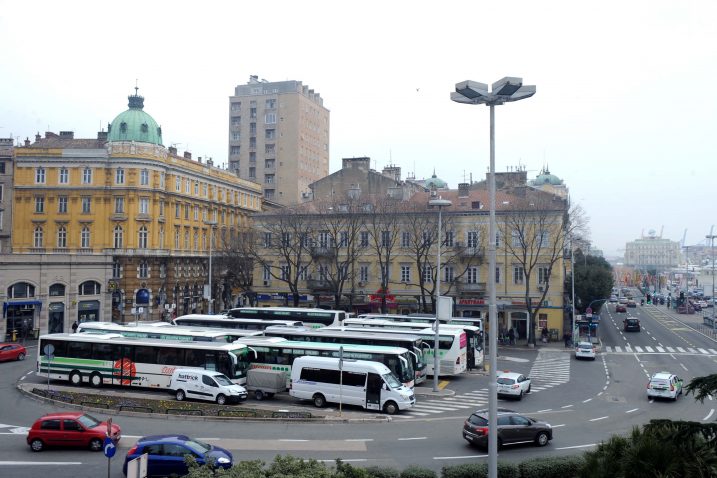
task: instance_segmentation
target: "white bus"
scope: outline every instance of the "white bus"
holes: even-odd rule
[[[84,322],[78,325],[77,332],[97,334],[116,333],[126,337],[143,338],[167,340],[205,342],[216,342],[229,343],[246,336],[255,336],[263,334],[258,330],[253,331],[234,329],[226,329],[203,327],[177,326],[166,323],[160,323],[133,325],[125,325],[106,322]]]
[[[412,352],[400,347],[374,346],[354,344],[343,344],[298,341],[292,341],[279,337],[245,337],[234,343],[248,346],[250,353],[250,369],[258,368],[283,371],[287,374],[287,389],[289,379],[291,375],[291,366],[296,358],[302,356],[310,356],[339,357],[341,347],[343,347],[343,358],[350,359],[375,361],[385,364],[399,379],[405,385],[412,388],[415,382],[415,373],[411,356]]]
[[[247,345],[236,343],[193,342],[123,337],[119,334],[60,333],[41,336],[38,345],[37,376],[67,381],[76,385],[87,383],[95,387],[110,385],[164,389],[169,387],[172,374],[176,368],[196,368],[221,372],[237,384],[244,384],[249,365]],[[49,361],[45,351],[46,345],[52,345],[52,354]]]
[[[377,331],[353,331],[330,328],[309,329],[304,327],[291,327],[273,326],[265,329],[264,336],[282,337],[294,341],[315,342],[345,344],[378,345],[393,347],[402,347],[413,353],[410,355],[415,373],[415,385],[422,383],[426,380],[427,373],[424,355],[424,345],[422,338],[415,335],[391,334],[384,334]]]
[[[280,307],[242,307],[229,310],[227,314],[229,317],[247,319],[274,320],[291,320],[303,322],[305,326],[314,328],[330,326],[337,326],[342,324],[347,315],[345,311],[302,308]]]
[[[439,343],[440,375],[456,375],[467,371],[468,353],[468,346],[467,335],[462,326],[442,326],[439,331]],[[371,330],[386,333],[392,333],[416,335],[422,338],[424,344],[433,346],[435,339],[435,331],[430,327],[424,327],[428,324],[416,323],[398,322],[376,319],[346,319],[343,330]],[[434,374],[434,356],[435,350],[431,349],[426,350],[424,357],[427,365],[427,374],[431,376]]]
[[[261,331],[270,326],[301,326],[305,325],[301,321],[293,320],[272,320],[250,319],[239,319],[226,316],[192,314],[175,318],[171,323],[175,325],[188,326],[210,327],[230,329],[241,329],[246,330]]]

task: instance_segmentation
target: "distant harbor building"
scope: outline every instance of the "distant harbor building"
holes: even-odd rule
[[[659,268],[657,269],[677,267],[680,263],[681,255],[679,242],[666,239],[664,239],[653,230],[649,230],[647,235],[633,241],[626,243],[625,258],[625,265],[640,268]]]

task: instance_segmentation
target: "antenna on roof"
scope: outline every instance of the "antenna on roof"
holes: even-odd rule
[[[135,95],[138,96],[138,79],[136,79],[135,84],[136,82],[135,87]]]

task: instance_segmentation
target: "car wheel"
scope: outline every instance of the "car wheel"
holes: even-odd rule
[[[259,390],[256,390],[254,396],[256,400],[260,401],[264,399],[264,395],[263,391]]]
[[[180,389],[181,390],[177,390],[175,394],[175,397],[177,401],[183,401],[186,397],[186,395],[184,391]]]
[[[497,447],[499,450],[503,448],[503,440],[499,437],[497,441]]]
[[[313,396],[313,402],[316,408],[324,408],[326,404],[326,400],[324,396],[318,393]]]
[[[82,379],[81,375],[78,371],[74,371],[70,373],[69,379],[70,383],[74,385],[81,385],[82,381]]]
[[[532,384],[530,385],[529,386],[527,390],[526,393],[531,393],[531,388]]]
[[[391,401],[389,401],[385,403],[384,408],[384,412],[389,415],[393,415],[397,413],[398,411],[398,407],[395,402]]]
[[[535,439],[535,442],[537,446],[542,447],[548,444],[549,440],[549,435],[545,432],[542,432],[538,433]]]
[[[90,382],[91,386],[97,388],[101,387],[103,381],[101,375],[98,373],[93,373],[90,377]]]
[[[25,359],[25,353],[22,353],[22,352],[18,354],[17,359],[19,361],[21,361]]]
[[[216,403],[220,405],[225,405],[227,400],[225,395],[223,394],[218,394],[216,398]]]
[[[520,400],[518,401],[522,400],[523,396],[523,391],[521,390],[518,397],[517,396],[517,400]]]
[[[34,439],[30,444],[32,451],[37,452],[42,451],[44,448],[44,443],[39,439]]]
[[[103,447],[103,442],[101,439],[97,438],[93,438],[89,443],[89,447],[91,451],[101,451]]]

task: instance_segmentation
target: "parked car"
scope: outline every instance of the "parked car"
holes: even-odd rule
[[[27,441],[33,451],[38,452],[43,450],[47,447],[61,446],[70,447],[86,447],[93,451],[99,451],[103,449],[104,440],[107,435],[107,422],[102,422],[92,416],[82,412],[64,412],[48,414],[37,419],[28,432]],[[121,439],[121,427],[113,422],[110,435],[115,444]]]
[[[531,379],[520,373],[505,371],[498,374],[497,381],[497,396],[509,396],[521,400],[524,394],[530,393],[531,389]]]
[[[229,451],[223,448],[196,440],[184,435],[158,435],[142,437],[127,453],[123,467],[123,474],[127,476],[128,462],[144,454],[148,454],[147,469],[147,477],[183,476],[188,473],[188,468],[185,462],[185,455],[192,455],[199,465],[203,465],[212,461],[217,468],[231,468],[233,464],[233,456]]]
[[[15,360],[19,361],[24,360],[27,354],[26,348],[22,345],[14,343],[0,343],[0,361],[6,361]]]
[[[624,319],[623,324],[624,331],[635,331],[640,332],[641,328],[639,319],[631,317],[627,317],[629,318]]]
[[[537,446],[545,446],[553,437],[553,430],[549,423],[539,421],[515,412],[503,412],[499,411],[497,416],[498,446],[527,443],[533,443]],[[483,409],[473,412],[464,423],[462,435],[469,443],[487,449],[489,432],[488,423],[488,410]]]
[[[596,347],[592,343],[588,342],[579,342],[575,348],[575,358],[578,359],[583,359],[581,358],[595,360],[596,356]]]
[[[619,303],[616,305],[615,312],[618,313],[626,313],[627,311],[626,305]]]
[[[647,395],[648,399],[653,398],[668,398],[676,402],[677,396],[683,393],[683,380],[669,372],[658,372],[653,375],[647,385]]]
[[[618,300],[617,296],[614,296],[614,295],[610,297],[609,300],[610,303],[616,303]]]

